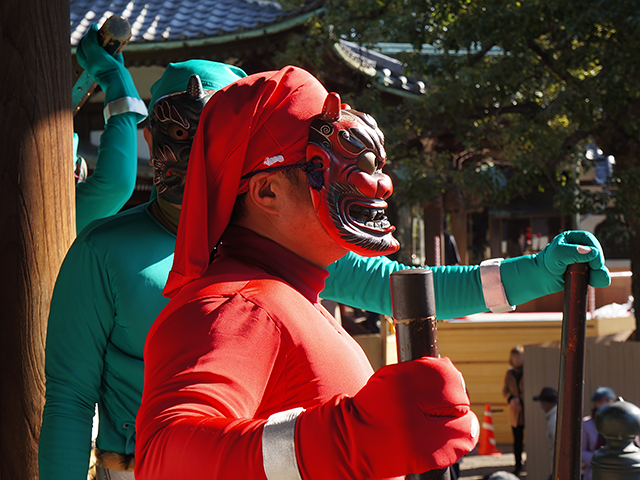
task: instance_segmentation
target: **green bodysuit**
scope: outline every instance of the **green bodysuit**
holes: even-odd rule
[[[140,118],[140,114],[129,112],[110,117],[101,136],[95,168],[91,176],[84,181],[76,185],[76,229],[77,233],[94,220],[113,215],[119,211],[131,196],[135,186],[137,169],[137,123]]]

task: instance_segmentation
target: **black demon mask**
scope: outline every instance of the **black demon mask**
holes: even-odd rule
[[[153,107],[150,122],[150,128],[152,136],[153,150],[152,164],[154,169],[154,182],[158,194],[170,203],[181,204],[183,195],[189,157],[192,144],[202,110],[214,91],[203,91],[202,83],[198,75],[192,75],[189,80],[187,90],[167,95],[158,99]]]
[[[395,230],[385,215],[385,210],[388,206],[385,200],[393,193],[393,185],[391,179],[381,171],[387,158],[384,148],[384,137],[372,116],[350,109],[347,105],[341,104],[338,94],[330,93],[325,102],[322,116],[311,124],[306,160],[314,164],[315,169],[307,173],[316,212],[327,233],[340,245],[363,256],[376,256],[389,254],[398,250],[399,244],[392,234]]]

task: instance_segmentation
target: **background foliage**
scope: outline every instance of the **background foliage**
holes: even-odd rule
[[[640,241],[640,56],[640,0],[465,0],[449,1],[415,0],[326,0],[325,13],[312,21],[307,32],[281,55],[280,62],[295,61],[308,67],[321,78],[326,74],[323,53],[340,37],[373,48],[380,42],[407,43],[407,50],[396,57],[406,63],[408,76],[424,79],[428,92],[418,99],[385,106],[377,89],[364,89],[350,100],[359,108],[375,114],[388,138],[390,159],[403,180],[401,191],[407,199],[427,201],[431,196],[453,191],[469,206],[504,203],[533,191],[553,191],[557,205],[564,213],[607,211],[616,221],[616,236],[629,235],[634,245]],[[589,168],[582,155],[589,141],[595,141],[605,154],[616,156],[615,172],[605,196],[576,189],[575,179],[580,168]],[[631,248],[634,278],[640,279],[640,250]],[[436,136],[447,139],[429,150],[427,139]],[[634,294],[640,299],[640,281],[634,281]]]

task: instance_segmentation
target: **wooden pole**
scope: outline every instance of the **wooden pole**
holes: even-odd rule
[[[554,453],[554,469],[553,478],[557,480],[580,480],[583,399],[584,391],[584,375],[586,332],[587,293],[589,270],[588,263],[576,263],[568,266],[565,276],[564,305],[560,357],[559,392]]]
[[[68,0],[3,0],[0,4],[0,64],[2,68],[2,87],[0,91],[0,130],[2,134],[0,161],[0,422],[0,479],[31,480],[38,478],[37,449],[44,398],[44,347],[51,294],[60,265],[75,234],[71,97],[70,30],[70,8]]]
[[[433,357],[439,357],[437,334],[435,297],[433,281],[433,272],[428,269],[409,269],[395,272],[391,276],[391,287],[392,307],[396,332],[397,349],[399,362],[412,361],[426,356]],[[406,476],[406,480],[450,480],[449,468],[416,474],[410,474]]]

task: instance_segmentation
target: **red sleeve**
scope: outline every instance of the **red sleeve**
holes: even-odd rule
[[[248,479],[265,479],[262,457],[262,431],[266,419],[254,419],[263,397],[270,387],[270,379],[278,377],[283,368],[286,353],[282,347],[280,331],[265,312],[237,294],[229,298],[198,299],[176,309],[164,318],[162,314],[148,336],[145,351],[145,384],[141,407],[137,415],[136,480],[185,478]]]

